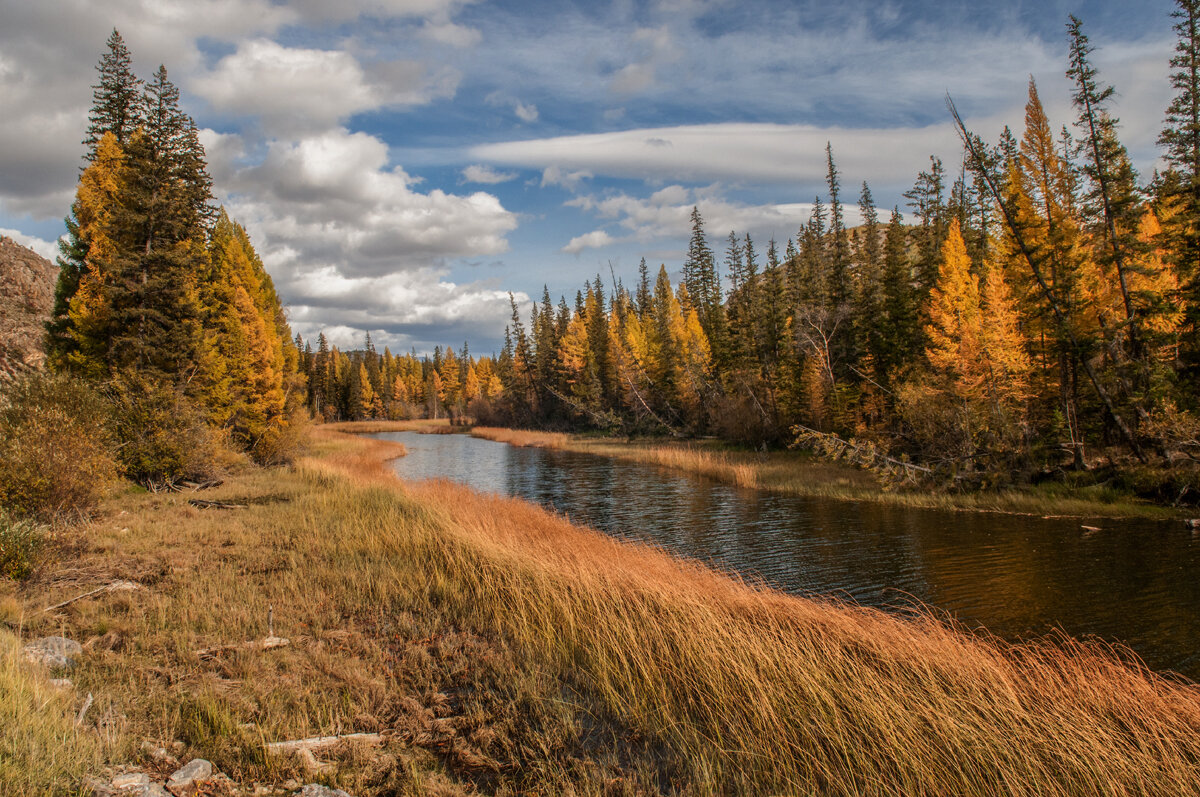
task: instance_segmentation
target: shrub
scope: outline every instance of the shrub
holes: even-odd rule
[[[17,516],[32,516],[49,523],[84,515],[93,509],[117,474],[109,451],[110,441],[108,419],[102,399],[86,384],[69,376],[29,373],[20,376],[5,389],[0,404],[0,505]]]
[[[26,578],[32,570],[36,555],[45,542],[45,528],[40,524],[30,519],[13,518],[0,509],[0,578],[19,580]]]
[[[157,382],[142,374],[130,372],[116,377],[109,385],[113,429],[118,448],[117,458],[119,466],[127,478],[152,488],[188,479],[204,481],[216,472],[216,443],[200,409],[175,387]]]
[[[303,449],[310,423],[307,413],[302,407],[295,407],[282,422],[276,422],[255,442],[249,453],[256,463],[266,466],[291,464]]]

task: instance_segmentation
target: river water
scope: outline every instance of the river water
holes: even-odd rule
[[[1016,641],[1060,630],[1076,637],[1092,636],[1129,647],[1151,667],[1200,680],[1200,538],[1178,522],[1083,520],[1101,531],[1082,530],[1080,521],[930,510],[777,495],[734,487],[662,468],[578,453],[514,447],[461,434],[435,435],[401,432],[373,436],[404,443],[409,453],[393,463],[402,479],[448,478],[482,491],[515,496],[540,504],[614,536],[651,542],[676,554],[697,559],[792,593],[840,596],[865,605],[904,608],[917,600],[948,613],[962,622]]]

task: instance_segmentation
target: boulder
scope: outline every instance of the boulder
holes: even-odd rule
[[[213,766],[209,761],[202,759],[194,759],[174,772],[166,784],[168,789],[177,794],[183,793],[199,785],[199,783],[213,777]]]
[[[141,772],[130,772],[121,774],[114,777],[111,784],[113,789],[124,792],[125,791],[142,790],[150,785],[150,779],[148,774]]]
[[[57,636],[51,636],[34,640],[23,647],[23,655],[26,660],[53,669],[66,669],[74,666],[78,657],[82,654],[83,650],[80,644],[72,640]]]
[[[317,784],[306,784],[295,794],[299,797],[353,797],[345,791],[339,789],[335,789]]]

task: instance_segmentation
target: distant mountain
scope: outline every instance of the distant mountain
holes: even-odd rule
[[[9,378],[18,371],[41,366],[45,359],[44,346],[45,324],[52,310],[55,283],[57,279],[58,268],[40,255],[7,237],[0,236],[0,379]]]

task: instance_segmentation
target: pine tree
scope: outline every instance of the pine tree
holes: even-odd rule
[[[1079,147],[1085,155],[1084,172],[1092,186],[1088,197],[1098,230],[1097,237],[1106,243],[1097,250],[1097,259],[1103,268],[1112,272],[1120,289],[1132,358],[1144,359],[1140,312],[1129,289],[1131,259],[1136,259],[1139,244],[1137,234],[1141,213],[1141,202],[1137,186],[1137,178],[1125,148],[1119,142],[1116,131],[1117,120],[1108,113],[1107,105],[1114,92],[1113,87],[1098,85],[1098,74],[1089,59],[1092,48],[1078,18],[1072,15],[1068,24],[1070,43],[1070,66],[1066,75],[1076,83],[1073,99],[1079,115],[1077,126],[1085,133]]]
[[[879,364],[886,356],[880,333],[880,323],[884,308],[884,270],[881,234],[876,206],[868,185],[864,181],[858,205],[864,222],[860,230],[859,243],[857,254],[858,276],[854,316],[857,351],[869,356],[873,363]]]
[[[1200,0],[1176,0],[1177,7],[1173,14],[1177,41],[1171,62],[1171,82],[1176,94],[1167,110],[1166,125],[1159,138],[1169,168],[1162,181],[1161,201],[1171,206],[1163,215],[1163,229],[1169,245],[1169,258],[1175,272],[1183,282],[1182,298],[1186,315],[1183,322],[1181,356],[1187,374],[1194,384],[1200,377]]]
[[[918,309],[907,251],[907,234],[898,208],[894,208],[885,234],[883,260],[883,310],[879,331],[878,375],[881,379],[888,380],[914,361],[914,353],[922,351],[924,345],[920,330]]]
[[[95,160],[99,143],[106,133],[112,133],[118,144],[124,146],[140,122],[140,101],[142,82],[132,72],[130,54],[119,32],[114,28],[107,42],[108,51],[102,56],[97,68],[100,76],[99,81],[93,88],[93,106],[89,114],[89,124],[83,144],[88,148],[85,157],[90,162]]]

